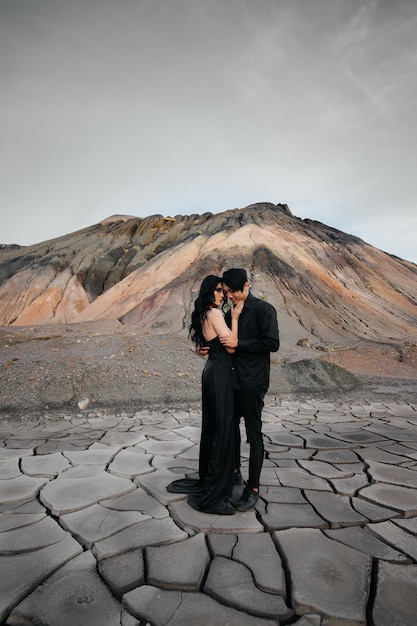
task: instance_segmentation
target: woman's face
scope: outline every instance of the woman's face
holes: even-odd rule
[[[219,282],[216,287],[214,291],[213,307],[219,307],[223,304],[224,298],[223,287],[221,282]]]

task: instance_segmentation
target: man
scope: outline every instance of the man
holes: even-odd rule
[[[253,508],[259,498],[260,475],[264,457],[264,450],[261,415],[264,404],[264,398],[269,386],[270,372],[270,353],[279,350],[279,333],[276,311],[272,305],[250,294],[247,275],[244,269],[233,268],[224,272],[222,280],[224,292],[234,306],[243,301],[243,309],[238,321],[238,340],[231,336],[221,336],[220,341],[224,346],[236,349],[233,356],[232,383],[234,390],[236,413],[236,431],[237,455],[236,470],[240,467],[240,443],[239,424],[240,418],[244,417],[247,439],[250,446],[249,471],[248,480],[241,496],[235,506],[240,511],[245,511]],[[226,315],[226,321],[230,327],[231,321],[230,310]]]

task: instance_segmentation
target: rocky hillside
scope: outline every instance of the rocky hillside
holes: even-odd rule
[[[253,293],[271,302],[277,309],[282,333],[294,340],[317,346],[340,342],[353,344],[361,340],[384,343],[414,343],[417,338],[417,266],[372,247],[360,239],[317,222],[294,217],[286,205],[262,203],[217,214],[166,217],[156,215],[142,219],[128,216],[114,216],[90,227],[62,237],[27,247],[0,246],[0,326],[25,326],[60,324],[115,319],[143,334],[185,333],[193,300],[202,278],[209,273],[219,273],[229,267],[246,267],[250,275]]]

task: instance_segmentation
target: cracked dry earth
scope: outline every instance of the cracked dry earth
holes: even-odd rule
[[[268,402],[264,411],[264,430],[267,456],[262,475],[261,497],[255,510],[226,517],[198,513],[188,506],[184,495],[167,493],[166,485],[174,479],[197,471],[201,415],[191,410],[113,414],[105,412],[47,415],[35,421],[3,421],[0,434],[0,618],[2,625],[115,626],[226,624],[230,626],[296,624],[300,626],[345,625],[403,626],[417,624],[417,405],[398,401],[373,403],[369,401],[341,404],[313,400]],[[244,476],[247,468],[248,446],[242,446]],[[235,487],[235,499],[242,487]]]

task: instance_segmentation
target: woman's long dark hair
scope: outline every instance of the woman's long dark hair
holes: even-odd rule
[[[213,275],[208,275],[203,281],[201,285],[199,294],[194,304],[194,309],[191,315],[190,334],[191,340],[199,347],[206,345],[207,342],[203,335],[202,328],[202,324],[214,300],[214,293],[217,285],[223,281],[220,277]]]

